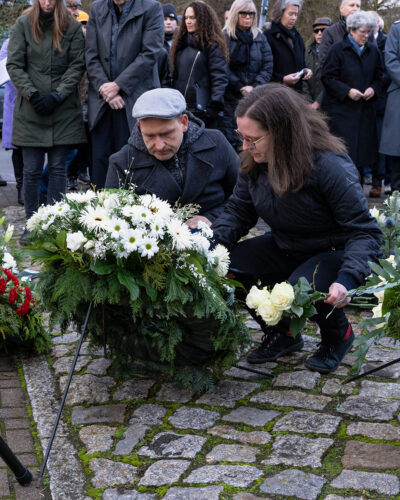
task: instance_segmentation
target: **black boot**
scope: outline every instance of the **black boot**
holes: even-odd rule
[[[303,348],[304,342],[300,333],[295,337],[285,332],[278,326],[274,327],[270,327],[268,333],[265,332],[260,346],[250,353],[247,357],[247,361],[252,364],[263,363],[269,361],[274,361],[278,358],[286,355],[292,352],[299,351]]]
[[[23,195],[22,186],[20,187],[17,186],[17,194],[18,204],[23,206],[24,204],[24,200]]]
[[[18,196],[18,204],[24,205],[23,192],[23,162],[22,149],[18,148],[13,150],[12,155],[12,161],[14,170],[14,174],[16,181],[16,185]]]

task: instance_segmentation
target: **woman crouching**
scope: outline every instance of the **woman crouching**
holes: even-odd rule
[[[362,284],[370,271],[368,263],[381,257],[381,233],[374,218],[370,216],[367,202],[360,184],[357,170],[347,154],[343,142],[331,134],[322,114],[310,107],[305,99],[293,90],[281,84],[269,83],[255,89],[239,103],[236,112],[238,128],[237,132],[243,142],[243,159],[238,181],[223,213],[212,226],[216,240],[231,249],[231,270],[244,284],[247,289],[259,282],[265,287],[286,280],[294,285],[301,276],[314,283],[317,290],[330,293],[327,300],[316,304],[317,313],[312,319],[320,326],[321,344],[316,353],[307,359],[306,367],[324,373],[329,373],[336,369],[353,343],[354,334],[342,308],[351,300],[347,296],[348,291]],[[303,348],[301,333],[293,337],[289,329],[290,320],[286,318],[273,327],[268,327],[256,316],[265,334],[261,345],[247,357],[250,363],[263,363]],[[237,243],[256,223],[260,216],[272,230],[262,235]]]

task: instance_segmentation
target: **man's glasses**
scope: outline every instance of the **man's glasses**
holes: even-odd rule
[[[264,135],[257,139],[253,139],[245,136],[241,134],[241,132],[237,129],[235,129],[235,131],[242,141],[247,143],[248,145],[251,149],[255,148],[257,143],[261,141],[261,140],[267,136]]]
[[[240,10],[239,15],[244,18],[248,17],[252,18],[255,17],[256,13],[255,12],[251,12],[241,11]]]
[[[322,34],[323,32],[326,28],[317,28],[312,31],[316,34],[321,32]]]

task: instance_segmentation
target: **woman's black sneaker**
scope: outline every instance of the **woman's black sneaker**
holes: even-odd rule
[[[295,337],[275,330],[273,333],[265,334],[263,337],[261,345],[247,356],[247,361],[252,364],[258,364],[274,360],[285,355],[296,351],[300,351],[304,347],[304,342],[300,333]]]
[[[316,353],[307,359],[305,363],[306,367],[313,371],[316,371],[323,374],[332,372],[336,370],[347,353],[351,348],[355,337],[353,331],[350,326],[350,330],[347,338],[343,338],[339,343],[329,345],[321,343]]]

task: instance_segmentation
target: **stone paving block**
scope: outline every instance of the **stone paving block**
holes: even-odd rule
[[[280,357],[278,360],[279,363],[292,365],[298,367],[298,365],[304,361],[305,357],[306,357],[304,352],[296,352]]]
[[[14,453],[20,453],[33,452],[35,451],[33,439],[30,430],[22,429],[17,430],[10,430],[6,431],[6,441],[12,449]]]
[[[9,487],[8,480],[7,470],[3,469],[0,469],[0,495],[3,496],[8,496],[10,495],[10,491]]]
[[[262,375],[256,374],[236,367],[232,367],[224,373],[224,375],[247,380],[262,380],[266,378]],[[257,365],[257,369],[264,372],[270,372],[279,365],[278,363],[272,362],[266,362]],[[245,358],[242,358],[237,365],[249,368],[254,369],[254,365],[249,364]]]
[[[100,403],[108,401],[110,399],[110,395],[109,391],[116,383],[112,377],[98,377],[88,374],[83,375],[75,375],[72,379],[67,398],[66,403],[68,405],[79,403]],[[66,384],[67,376],[60,377],[60,389],[63,393]]]
[[[329,494],[331,495],[326,496],[324,500],[365,500],[365,497],[353,496],[350,497],[348,496],[345,497],[333,494]]]
[[[306,409],[319,410],[323,410],[332,399],[330,397],[313,395],[291,390],[281,391],[267,390],[257,394],[250,399],[251,402],[256,403],[269,403],[277,406],[290,407],[298,407]]]
[[[390,349],[383,347],[372,345],[368,351],[365,358],[368,361],[375,361],[385,363],[393,361],[399,357],[399,351],[395,349]]]
[[[70,371],[74,357],[72,356],[65,357],[60,357],[53,365],[54,370],[56,375],[59,375],[67,373]],[[74,372],[75,373],[79,372],[89,363],[91,358],[87,356],[79,356],[76,365]]]
[[[190,401],[194,395],[194,391],[180,387],[179,387],[173,383],[164,383],[161,387],[157,394],[156,399],[160,401],[167,401],[179,403],[186,403]]]
[[[270,498],[256,496],[250,493],[241,492],[235,495],[234,495],[232,500],[273,500]]]
[[[372,423],[360,422],[349,424],[346,429],[347,435],[352,436],[356,435],[368,437],[375,439],[381,440],[394,441],[400,441],[400,428],[389,424]]]
[[[233,462],[254,463],[256,460],[256,455],[261,451],[253,447],[248,446],[244,445],[224,444],[219,444],[212,449],[206,456],[206,463],[225,462]]]
[[[373,376],[378,378],[380,377],[396,379],[400,378],[400,366],[397,364],[384,368],[373,373]],[[385,363],[366,363],[361,366],[360,373],[364,373],[373,369],[377,368]]]
[[[197,484],[222,483],[236,487],[249,487],[255,481],[261,477],[263,473],[255,467],[246,465],[208,465],[199,468],[192,471],[188,477],[182,481],[186,483]]]
[[[153,493],[143,493],[132,490],[122,489],[124,490],[120,491],[116,488],[114,489],[108,489],[103,492],[102,500],[156,500],[158,497],[158,495]]]
[[[356,468],[378,470],[394,470],[400,468],[400,447],[383,444],[368,443],[352,440],[347,442],[342,460],[342,464],[345,469],[354,469]]]
[[[276,465],[280,464],[289,465],[300,467],[308,467],[316,468],[322,466],[321,459],[325,452],[334,444],[334,440],[326,438],[320,438],[312,439],[305,437],[288,434],[278,436],[273,443],[271,454],[268,458],[262,461],[263,464],[270,465]]]
[[[202,488],[198,487],[173,487],[168,490],[166,494],[163,498],[163,500],[218,500],[220,497],[220,495],[223,491],[223,486],[210,486]]]
[[[339,379],[333,378],[329,378],[326,382],[322,388],[322,393],[329,395],[337,395],[341,390],[341,394],[346,395],[350,395],[353,391],[356,386],[357,385],[353,382],[345,384]]]
[[[4,422],[6,430],[11,429],[30,429],[30,422],[28,418],[20,418],[18,419],[5,419]]]
[[[84,444],[86,449],[89,454],[106,451],[111,449],[113,442],[113,437],[117,428],[103,425],[90,425],[82,428],[79,432],[79,437]]]
[[[90,346],[90,342],[84,342],[82,345],[80,353],[83,355],[98,356],[104,356],[104,347],[102,347]]]
[[[19,388],[21,387],[21,383],[19,379],[17,378],[10,378],[8,379],[0,379],[0,389],[15,388]]]
[[[0,371],[0,380],[7,380],[14,379],[18,379],[18,372],[15,370],[11,371]]]
[[[148,425],[162,425],[162,420],[166,414],[166,410],[163,406],[155,404],[143,404],[138,408],[134,411],[133,416],[130,420],[130,423],[142,423]]]
[[[250,432],[240,431],[228,426],[216,426],[206,431],[210,434],[219,437],[223,439],[227,439],[252,444],[260,445],[267,444],[271,440],[271,436],[268,432],[264,431],[254,431]]]
[[[124,433],[123,439],[118,442],[115,449],[113,453],[115,455],[130,455],[133,449],[145,436],[146,432],[151,428],[141,423],[132,424]]]
[[[54,336],[52,339],[52,343],[56,345],[61,344],[71,344],[78,341],[80,339],[80,335],[78,333],[74,332],[75,333],[69,333],[62,335]],[[73,348],[76,346],[69,346]]]
[[[17,407],[15,408],[0,408],[0,418],[6,419],[7,418],[14,418],[27,417],[27,411],[25,407]]]
[[[326,482],[326,479],[320,476],[313,474],[304,472],[299,470],[294,469],[292,470],[285,470],[268,478],[261,484],[260,489],[263,492],[278,495],[291,496],[306,500],[315,500],[321,492],[322,488]]]
[[[86,373],[90,373],[96,375],[106,375],[108,368],[111,366],[112,362],[111,360],[103,358],[99,358],[92,361],[87,368]]]
[[[397,495],[400,491],[400,485],[399,480],[395,475],[389,474],[368,472],[349,470],[343,470],[330,484],[331,487],[341,489],[348,489],[374,491],[387,495]]]
[[[336,376],[347,376],[349,372],[349,368],[346,367],[342,365],[338,365],[340,366],[334,372]]]
[[[177,428],[184,429],[206,429],[210,427],[219,419],[220,415],[219,413],[214,411],[185,407],[181,407],[167,420],[170,424]]]
[[[158,496],[157,494],[149,493],[141,493],[134,490],[128,490],[108,489],[103,492],[102,500],[156,500]]]
[[[377,343],[385,347],[393,349],[400,349],[400,341],[395,340],[389,337],[382,337]]]
[[[313,352],[317,349],[318,345],[321,342],[320,337],[316,337],[308,335],[302,335],[304,343],[303,351]]]
[[[283,416],[274,426],[274,432],[290,431],[300,433],[308,433],[327,434],[329,435],[335,433],[342,418],[331,415],[315,413],[316,412],[294,411]]]
[[[149,444],[140,448],[138,454],[150,457],[151,458],[194,458],[201,449],[206,441],[206,438],[190,434],[178,434],[171,432],[163,432],[156,435]]]
[[[281,373],[275,378],[273,383],[274,387],[298,387],[304,389],[314,389],[316,385],[319,381],[321,377],[320,373],[308,371],[298,370],[299,371]]]
[[[400,399],[400,384],[392,383],[385,383],[369,381],[361,381],[361,389],[359,395],[360,396],[375,397],[393,399]]]
[[[260,330],[260,328],[261,328],[259,323],[252,319],[250,319],[245,321],[245,325],[250,329],[253,329]]]
[[[149,391],[154,384],[154,380],[130,380],[123,383],[115,392],[114,396],[114,400],[123,400],[127,399],[132,400],[140,398],[147,398]]]
[[[92,406],[88,408],[77,406],[72,409],[71,421],[72,425],[99,423],[123,423],[124,419],[124,415],[126,408],[126,404],[108,404],[110,405],[96,406]]]
[[[280,415],[280,412],[273,410],[262,410],[255,408],[245,406],[241,406],[224,416],[223,415],[222,420],[238,423],[244,423],[245,425],[257,427],[262,427],[268,422]]]
[[[16,372],[15,369],[15,364],[14,360],[10,357],[5,357],[1,356],[0,359],[0,372]]]
[[[160,461],[153,463],[146,471],[139,483],[140,486],[161,486],[171,484],[178,482],[180,478],[190,465],[190,461],[184,460],[160,460]]]
[[[337,409],[338,412],[355,416],[367,420],[388,421],[392,419],[400,404],[400,402],[392,400],[368,396],[357,396],[349,396]]]
[[[27,487],[23,487],[16,482],[14,483],[15,497],[16,500],[43,500],[44,496],[43,492],[40,489],[36,488],[36,484],[32,484]]]
[[[37,466],[39,462],[36,453],[17,453],[16,455],[17,457],[24,466]]]
[[[89,461],[89,465],[95,476],[91,480],[92,485],[96,488],[107,488],[107,487],[119,484],[133,484],[137,477],[137,467],[132,466],[132,465],[119,462],[115,462],[104,458],[94,458]]]
[[[21,388],[13,388],[11,389],[0,389],[0,398],[2,407],[9,407],[24,406],[26,403],[25,391]]]
[[[58,358],[64,356],[71,351],[71,346],[70,346],[62,344],[60,345],[56,345],[52,348],[51,353],[52,356]]]
[[[224,380],[219,382],[211,389],[201,396],[196,402],[198,404],[203,404],[213,406],[221,406],[230,408],[234,408],[237,401],[238,401],[260,387],[257,383]]]

